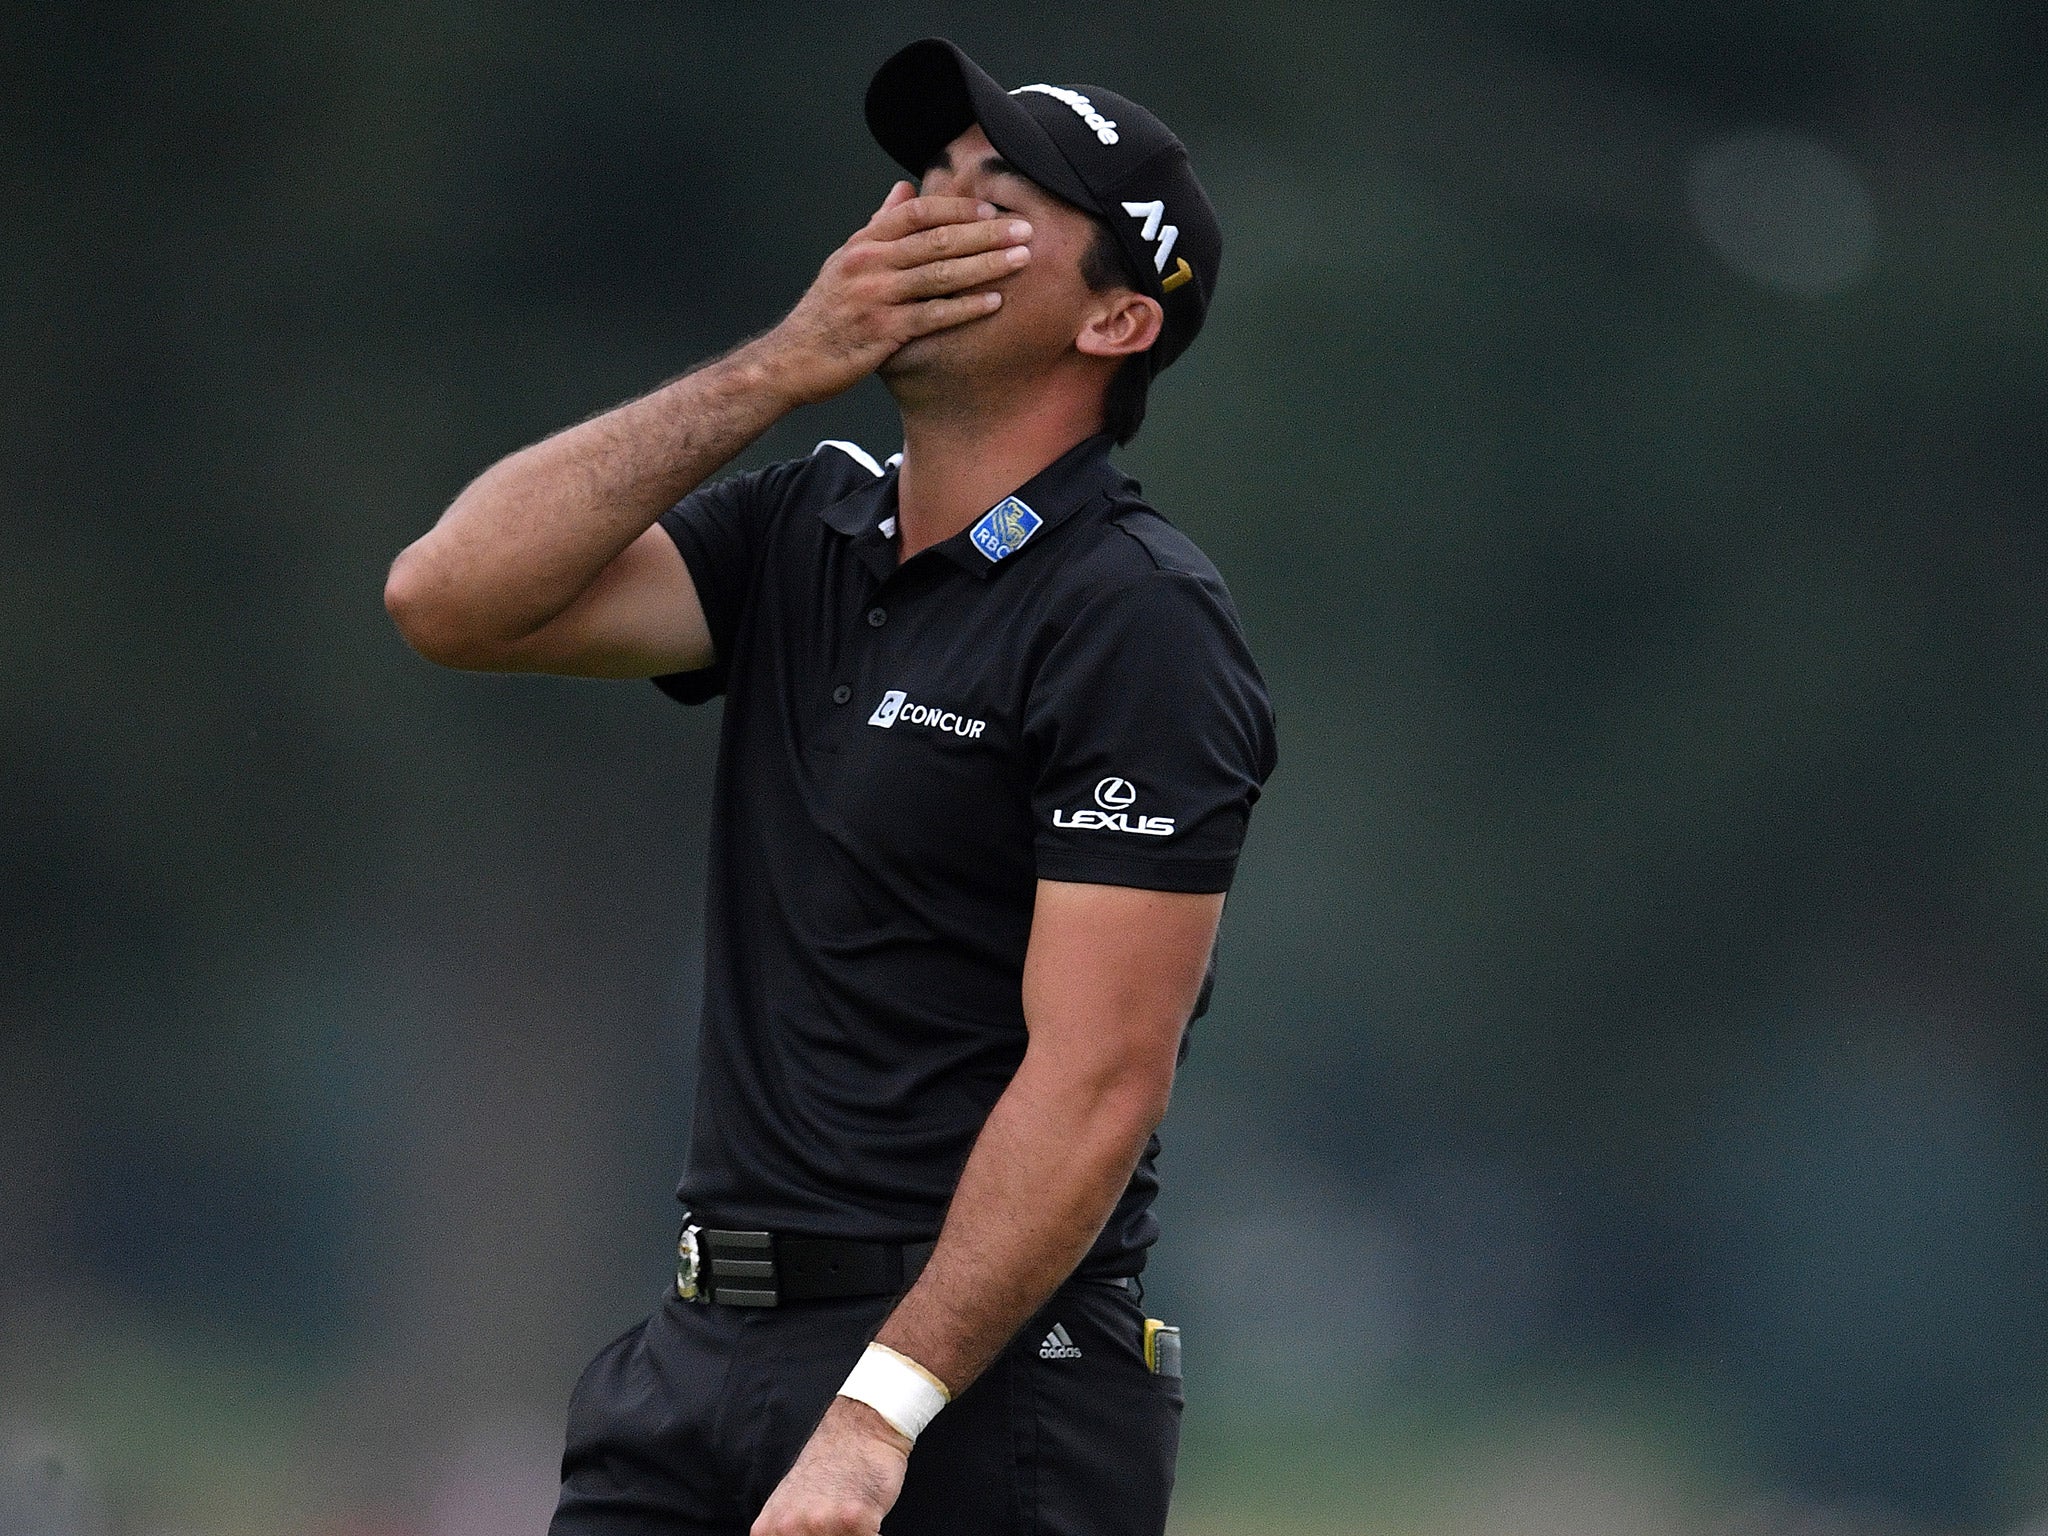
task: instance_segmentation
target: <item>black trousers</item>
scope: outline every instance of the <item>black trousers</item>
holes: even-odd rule
[[[571,1394],[560,1500],[549,1536],[743,1536],[896,1299],[879,1297],[751,1309],[682,1302],[671,1289],[659,1310],[598,1352]],[[1121,1284],[1074,1278],[1019,1332],[995,1363],[932,1422],[911,1453],[904,1490],[882,1528],[887,1536],[1153,1536],[1164,1530],[1177,1453],[1182,1399],[1180,1379],[1152,1374],[1143,1362],[1143,1309]]]

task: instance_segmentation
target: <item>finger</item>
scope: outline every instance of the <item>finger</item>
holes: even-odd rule
[[[916,196],[918,191],[913,183],[900,179],[894,182],[882,202],[871,216],[867,224],[851,238],[855,240],[867,237],[877,219]]]
[[[899,274],[897,294],[904,299],[925,299],[951,294],[996,280],[1020,269],[1030,258],[1030,247],[1019,245],[1000,250],[925,264]]]
[[[907,339],[956,326],[975,319],[986,317],[1001,306],[1002,294],[992,291],[978,293],[933,299],[905,306],[904,312],[907,317]]]
[[[886,242],[886,257],[892,265],[904,268],[1008,246],[1020,245],[1031,237],[1033,227],[1022,219],[1005,218],[943,225]]]
[[[968,222],[995,217],[994,205],[964,197],[918,196],[903,201],[878,213],[870,222],[869,235],[877,240],[893,240],[914,232],[943,224]]]

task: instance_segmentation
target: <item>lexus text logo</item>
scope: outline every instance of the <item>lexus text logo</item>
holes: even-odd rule
[[[1133,782],[1119,776],[1110,776],[1097,781],[1092,795],[1099,809],[1055,810],[1052,817],[1053,825],[1062,830],[1115,831],[1131,834],[1162,837],[1172,835],[1175,829],[1174,817],[1134,815],[1129,811],[1138,796]]]

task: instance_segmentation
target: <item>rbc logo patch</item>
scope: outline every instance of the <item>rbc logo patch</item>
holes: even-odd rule
[[[1041,525],[1042,519],[1027,504],[1012,495],[992,509],[972,528],[971,539],[978,550],[992,562],[997,562],[1019,549]]]

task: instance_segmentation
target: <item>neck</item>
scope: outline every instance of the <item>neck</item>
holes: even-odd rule
[[[1069,392],[1003,401],[985,410],[903,409],[904,453],[897,484],[900,560],[957,534],[1079,442],[1101,430],[1099,401]]]

